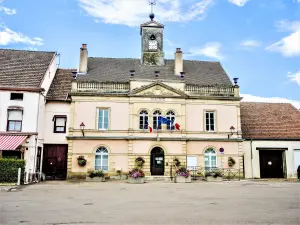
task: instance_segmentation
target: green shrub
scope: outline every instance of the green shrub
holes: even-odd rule
[[[103,171],[102,170],[98,170],[94,171],[95,170],[90,170],[88,171],[88,175],[90,178],[99,177],[104,177],[105,175]]]
[[[20,159],[10,158],[0,158],[0,184],[1,182],[5,183],[8,182],[13,183],[17,182],[18,178],[18,168],[21,168],[21,182],[23,182],[25,167],[25,161]]]

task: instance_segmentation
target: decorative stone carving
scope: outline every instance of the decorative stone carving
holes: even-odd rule
[[[159,96],[178,96],[180,95],[167,89],[159,86],[157,85],[158,86],[153,87],[137,93],[137,95],[142,95]]]

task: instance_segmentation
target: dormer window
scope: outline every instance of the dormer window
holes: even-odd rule
[[[22,101],[23,99],[23,93],[10,93],[10,100],[17,100]]]

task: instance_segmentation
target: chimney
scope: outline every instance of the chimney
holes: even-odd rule
[[[182,71],[183,73],[183,54],[181,50],[181,48],[177,48],[176,50],[175,57],[175,75],[180,75],[181,73]]]
[[[87,44],[82,44],[82,47],[80,49],[80,58],[79,73],[87,73],[87,69],[88,57]]]

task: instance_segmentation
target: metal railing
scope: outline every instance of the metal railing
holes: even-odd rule
[[[190,85],[186,85],[185,88],[185,92],[188,94],[204,96],[226,96],[233,97],[234,95],[234,86],[217,85],[213,86],[206,86]]]
[[[129,92],[130,88],[130,87],[129,83],[124,83],[106,82],[82,82],[78,81],[77,84],[77,91],[91,91],[109,93],[124,93]]]
[[[213,168],[207,169],[203,167],[198,166],[196,167],[190,167],[186,168],[189,169],[192,177],[192,180],[201,180],[205,179],[205,176],[207,172],[218,172],[222,175],[223,179],[228,180],[239,180],[244,177],[243,176],[242,172],[240,169],[226,168]]]

